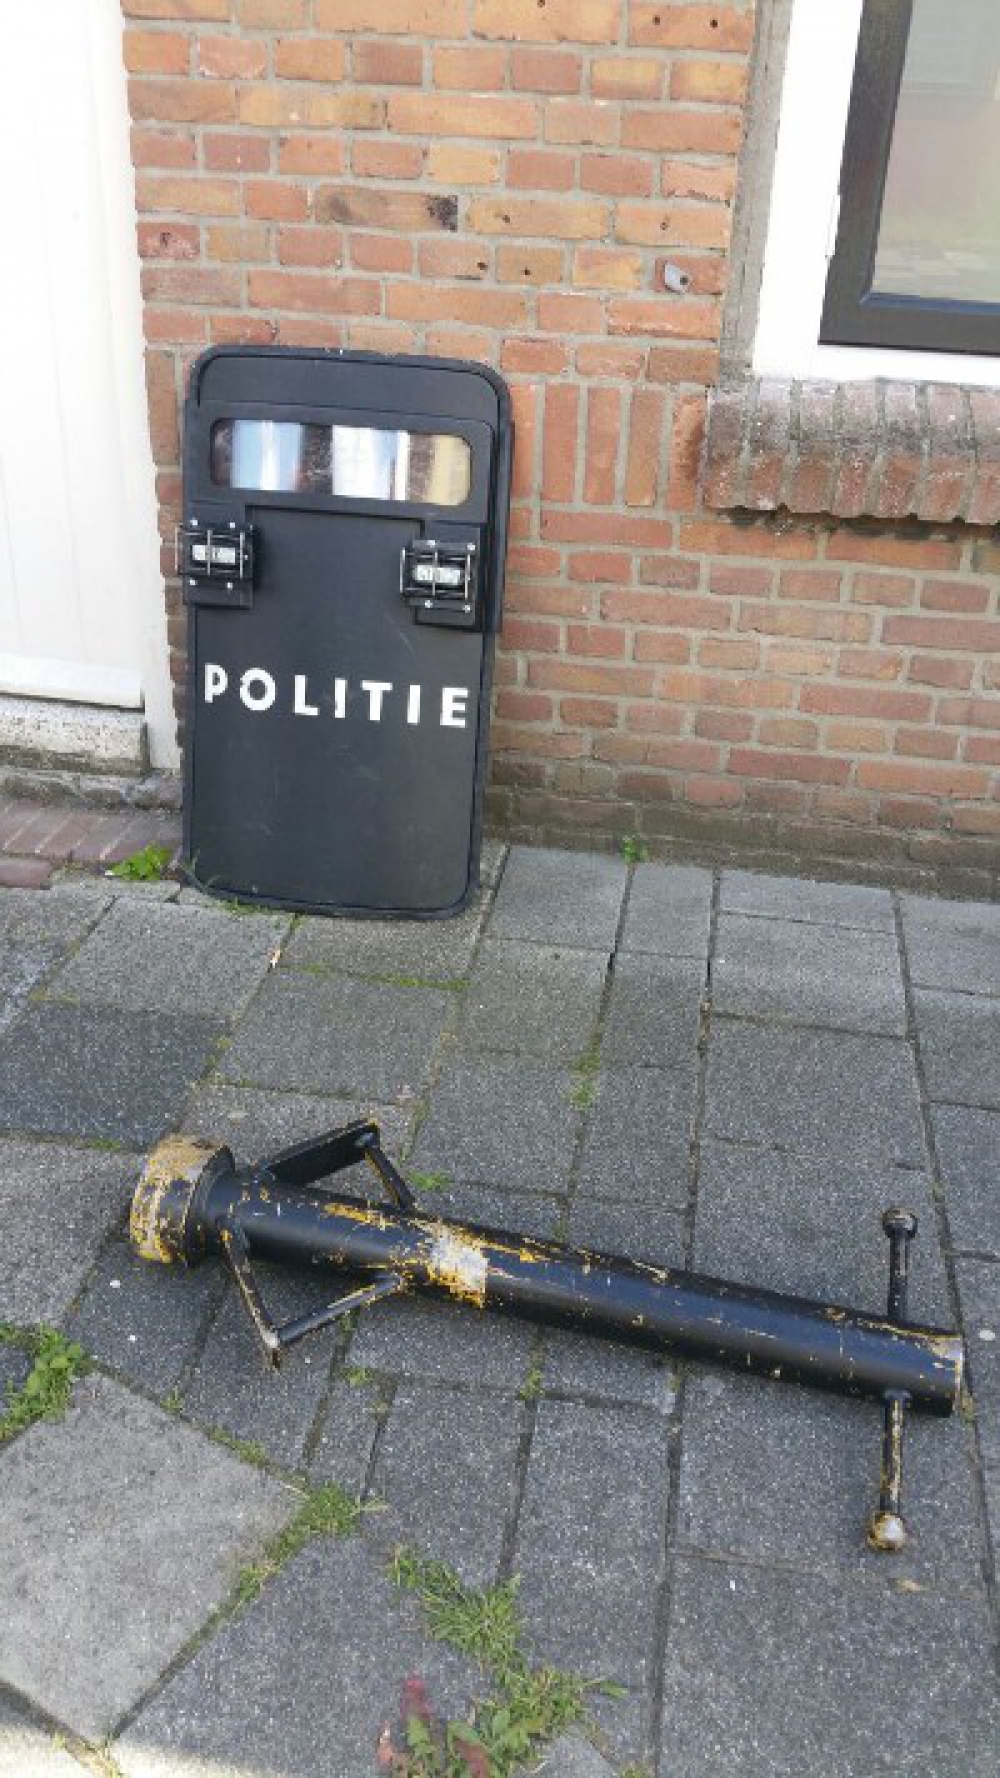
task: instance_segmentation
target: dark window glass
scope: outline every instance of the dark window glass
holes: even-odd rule
[[[1000,0],[865,0],[841,175],[841,205],[836,246],[829,273],[821,339],[841,342],[991,352],[1000,346]]]
[[[211,441],[211,476],[215,484],[256,491],[298,492],[448,506],[461,505],[468,497],[471,486],[471,448],[462,436],[352,426],[253,419],[225,419],[213,425]]]

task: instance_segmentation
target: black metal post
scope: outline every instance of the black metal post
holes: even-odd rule
[[[879,1500],[867,1527],[867,1540],[872,1547],[881,1551],[894,1553],[902,1549],[908,1538],[902,1511],[903,1449],[905,1411],[913,1399],[907,1390],[890,1386],[884,1392],[882,1453]],[[883,1214],[883,1229],[890,1242],[890,1264],[887,1315],[890,1320],[901,1326],[906,1324],[909,1260],[909,1247],[917,1232],[917,1216],[904,1208],[894,1205]]]

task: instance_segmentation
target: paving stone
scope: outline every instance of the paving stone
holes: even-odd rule
[[[279,972],[270,977],[241,1022],[231,1049],[222,1058],[219,1073],[228,1080],[287,1090],[300,1090],[345,1095],[369,1095],[377,1102],[407,1098],[416,1093],[428,1077],[445,1022],[451,1011],[451,995],[435,990],[403,988],[332,977],[324,979]]]
[[[604,1068],[600,1075],[584,1141],[580,1170],[579,1198],[609,1197],[622,1202],[648,1203],[683,1208],[687,1200],[690,1122],[694,1103],[694,1083],[687,1069],[676,1073],[633,1067]]]
[[[576,1079],[569,1071],[541,1061],[507,1057],[471,1058],[449,1065],[434,1093],[429,1113],[419,1132],[412,1156],[414,1168],[428,1171],[443,1170],[454,1177],[551,1192],[566,1190],[581,1116],[570,1102]]]
[[[888,1244],[881,1227],[882,1210],[897,1202],[915,1210],[920,1224],[911,1259],[909,1309],[913,1319],[944,1326],[952,1325],[952,1311],[928,1181],[923,1173],[849,1158],[837,1162],[707,1141],[702,1144],[693,1263],[703,1273],[884,1313],[887,1286]]]
[[[184,1411],[205,1425],[220,1428],[237,1438],[261,1445],[274,1460],[291,1469],[299,1468],[320,1407],[336,1349],[331,1333],[315,1335],[286,1354],[277,1372],[267,1363],[245,1306],[234,1288],[228,1290],[185,1395]],[[321,1307],[345,1289],[349,1280],[331,1273],[320,1279],[259,1264],[256,1269],[269,1310],[277,1321]]]
[[[372,1498],[385,1503],[385,1510],[373,1513],[367,1535],[388,1554],[402,1543],[449,1564],[469,1585],[484,1586],[495,1580],[505,1531],[515,1505],[515,1472],[523,1410],[516,1398],[480,1395],[408,1382],[398,1387],[378,1449],[371,1485]]]
[[[548,945],[555,940],[566,947],[612,952],[627,880],[626,865],[621,861],[595,854],[513,847],[506,863],[488,929],[490,938],[519,940]]]
[[[908,1045],[882,1037],[757,1027],[720,1020],[713,1025],[709,1048],[705,1120],[707,1131],[735,1140],[854,1158],[882,1155],[897,1164],[921,1165],[924,1157],[914,1070]]]
[[[49,885],[53,874],[53,865],[41,858],[33,857],[18,857],[3,853],[0,857],[0,887],[9,888],[40,889]]]
[[[635,1686],[644,1686],[652,1671],[655,1604],[668,1482],[666,1428],[658,1416],[622,1406],[593,1407],[542,1400],[539,1405],[518,1532],[514,1567],[521,1577],[520,1601],[528,1639],[536,1652],[566,1668]]]
[[[503,840],[487,837],[481,841],[480,878],[483,885],[487,887],[494,887],[502,873],[510,847]]]
[[[535,1330],[526,1321],[428,1299],[409,1299],[376,1305],[362,1314],[348,1354],[349,1365],[443,1383],[477,1384],[514,1393],[525,1386],[532,1366],[536,1341]]]
[[[685,1400],[677,1531],[679,1545],[764,1563],[795,1563],[817,1571],[885,1575],[885,1558],[867,1547],[864,1527],[877,1500],[882,1416],[879,1403],[851,1401],[753,1377],[729,1378],[700,1368],[689,1379]],[[911,1540],[892,1560],[891,1581],[975,1594],[980,1589],[982,1560],[969,1430],[958,1417],[947,1420],[912,1414],[906,1432],[905,1513]]]
[[[998,1186],[998,1158],[1000,1154],[1000,1113],[940,1105],[933,1107],[932,1120],[945,1195],[951,1238],[956,1248],[1000,1258],[1000,1190]]]
[[[468,1660],[428,1637],[418,1602],[387,1581],[382,1560],[361,1537],[317,1541],[292,1560],[256,1603],[220,1630],[146,1707],[112,1751],[124,1778],[267,1778],[372,1778],[380,1733],[398,1718],[403,1684],[412,1673],[422,1677],[433,1709],[445,1717],[465,1716],[482,1690],[482,1674]]]
[[[574,1736],[562,1736],[550,1748],[540,1764],[534,1768],[538,1778],[615,1778],[614,1769],[591,1744]]]
[[[0,1129],[73,1134],[147,1146],[164,1132],[190,1085],[203,1073],[218,1027],[204,1020],[159,1013],[48,1003],[28,1007],[0,1043]]]
[[[0,1139],[0,1224],[5,1232],[0,1248],[0,1318],[24,1324],[59,1320],[77,1293],[107,1234],[125,1215],[140,1164],[135,1156],[15,1139]]]
[[[0,1338],[0,1411],[7,1400],[9,1391],[17,1391],[23,1386],[33,1366],[32,1356],[26,1347],[17,1341]]]
[[[360,1496],[365,1485],[375,1441],[388,1413],[389,1405],[385,1389],[381,1383],[360,1381],[365,1372],[358,1370],[334,1383],[325,1410],[321,1428],[308,1466],[311,1479],[315,1481],[335,1481],[352,1496]]]
[[[1000,1268],[985,1262],[961,1259],[955,1262],[963,1320],[967,1337],[968,1380],[976,1407],[976,1426],[985,1459],[989,1464],[1000,1464]]]
[[[30,994],[56,966],[61,956],[61,949],[56,945],[39,943],[14,945],[0,937],[0,1034],[10,1026]]]
[[[891,894],[883,888],[771,876],[739,870],[724,870],[721,879],[720,907],[725,912],[735,912],[872,931],[895,929]]]
[[[80,999],[135,1010],[145,1009],[198,1017],[231,1018],[246,1004],[268,972],[269,963],[289,926],[288,917],[246,917],[125,897],[118,899],[49,988],[54,996]]]
[[[914,995],[917,1026],[929,1094],[932,1099],[1000,1109],[1000,1001],[963,994],[951,994],[918,988]]]
[[[431,1189],[425,1187],[420,1177],[414,1180],[411,1175],[420,1213],[447,1216],[491,1228],[514,1229],[539,1239],[558,1238],[566,1211],[565,1201],[559,1198],[496,1186],[486,1187],[461,1181],[443,1183]]]
[[[139,1258],[125,1239],[114,1241],[101,1255],[78,1306],[66,1324],[66,1332],[102,1364],[120,1372],[154,1393],[164,1395],[176,1388],[199,1346],[209,1320],[218,1306],[226,1282],[220,1265],[208,1263],[193,1269],[156,1264]]]
[[[818,1024],[852,1030],[904,1035],[906,1027],[906,1011],[895,934],[888,932],[864,932],[798,922],[725,914],[720,918],[712,974],[714,1009],[725,1014],[797,1024]]]
[[[550,1060],[572,1062],[587,1049],[596,1027],[606,975],[605,959],[598,953],[486,940],[475,963],[464,1005],[458,1043],[461,1051],[518,1051],[543,1056]]]
[[[0,933],[8,942],[18,944],[49,943],[68,948],[83,936],[110,904],[112,896],[105,890],[82,898],[56,885],[47,891],[8,889],[0,889]]]
[[[10,1701],[0,1699],[0,1778],[85,1778],[86,1769],[61,1745],[53,1731],[37,1722],[25,1711]]]
[[[901,903],[909,968],[915,985],[985,995],[1000,995],[1000,905],[945,901],[904,896]]]
[[[570,1209],[568,1238],[573,1243],[606,1253],[620,1254],[655,1265],[681,1266],[684,1262],[685,1223],[684,1212],[657,1204],[580,1199],[573,1202]]]
[[[357,1100],[338,1099],[303,1093],[285,1093],[208,1084],[195,1090],[177,1123],[182,1132],[230,1146],[239,1165],[267,1157],[295,1143],[363,1117],[373,1117],[380,1125],[382,1142],[392,1156],[402,1155],[410,1132],[411,1116],[404,1107],[376,1105]],[[343,1175],[343,1190],[354,1194],[363,1190],[356,1170]]]
[[[696,867],[641,863],[634,869],[619,946],[621,952],[704,959],[708,951],[712,893],[712,873]]]
[[[295,1495],[106,1378],[92,1377],[79,1383],[64,1421],[38,1423],[10,1445],[0,1460],[5,1510],[0,1527],[0,1679],[88,1740],[100,1741],[233,1588],[238,1569],[294,1511]]]
[[[997,1719],[985,1602],[910,1592],[875,1582],[851,1583],[683,1557],[677,1563],[672,1595],[663,1720],[662,1778],[802,1778],[805,1772],[835,1778],[884,1773],[908,1778],[996,1778]]]
[[[447,919],[423,920],[382,920],[305,917],[298,924],[282,959],[284,968],[339,971],[353,975],[447,983],[463,978],[468,972],[484,918],[486,901],[480,894],[463,914]]]
[[[698,1064],[698,1045],[702,996],[705,990],[705,964],[691,959],[669,959],[626,955],[617,957],[612,979],[608,1018],[601,1046],[602,1061],[623,1062],[670,1070],[679,1079],[685,1079],[692,1091]]]

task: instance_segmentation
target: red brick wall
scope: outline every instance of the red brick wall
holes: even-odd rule
[[[518,427],[505,630],[498,660],[491,803],[497,824],[532,837],[693,834],[805,847],[845,856],[995,859],[1000,825],[1000,555],[981,529],[709,512],[698,495],[706,390],[715,381],[727,247],[754,22],[751,3],[678,4],[670,0],[156,0],[123,0],[147,334],[151,422],[166,536],[178,512],[178,404],[189,359],[210,342],[244,340],[467,355],[498,365],[511,385]],[[183,628],[175,588],[168,587],[174,671],[180,681]],[[691,277],[685,295],[663,288],[664,257]]]

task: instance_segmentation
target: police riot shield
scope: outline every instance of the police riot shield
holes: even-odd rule
[[[208,352],[194,367],[186,409],[183,520],[178,533],[178,567],[189,617],[185,840],[189,874],[207,892],[318,912],[435,917],[460,911],[477,884],[493,641],[500,620],[512,439],[509,397],[501,378],[484,366],[454,360],[236,346]]]

